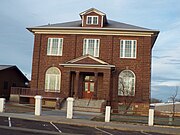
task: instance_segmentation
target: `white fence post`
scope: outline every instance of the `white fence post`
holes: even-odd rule
[[[149,115],[148,124],[149,126],[153,126],[154,124],[154,107],[152,107],[154,106],[150,107],[149,111]]]
[[[110,106],[106,106],[105,117],[105,122],[110,122],[110,117],[111,107]]]
[[[67,99],[67,117],[65,118],[72,119],[73,115],[73,103],[74,99],[70,97],[68,98]]]
[[[33,98],[35,98],[35,115],[40,116],[41,115],[42,107],[42,96],[37,95]]]
[[[0,112],[4,112],[5,108],[5,98],[0,98]]]

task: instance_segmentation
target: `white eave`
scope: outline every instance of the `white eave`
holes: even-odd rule
[[[107,69],[115,68],[115,65],[103,65],[89,64],[59,64],[60,66],[69,67],[83,68],[94,68]]]
[[[88,14],[92,12],[94,12],[100,15],[105,16],[106,14],[94,8],[91,8],[87,10],[80,13],[79,15],[82,16],[86,14]]]
[[[102,28],[94,27],[31,27],[26,29],[33,31],[31,32],[35,31],[48,30],[106,30],[121,31],[133,31],[148,32],[159,32],[158,30],[154,30],[146,29],[148,30],[142,29],[132,29],[118,28],[104,28],[100,27]]]
[[[114,28],[84,28],[68,27],[50,27],[43,28],[36,27],[32,28],[29,28],[27,29],[36,34],[83,34],[104,35],[118,35],[135,36],[151,36],[158,35],[159,31],[148,30],[134,29],[124,29],[118,28],[120,29]]]
[[[89,58],[95,61],[101,63],[99,64],[109,65],[109,64],[97,58],[90,55],[91,54],[88,54],[84,55],[75,59],[65,62],[68,63],[72,63],[77,62],[83,59],[88,58]]]

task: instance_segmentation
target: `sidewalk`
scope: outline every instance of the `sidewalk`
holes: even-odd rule
[[[111,122],[107,123],[103,122],[91,121],[91,119],[95,116],[100,115],[100,113],[96,113],[78,112],[74,112],[74,114],[73,119],[66,119],[66,112],[64,111],[59,110],[45,109],[42,113],[42,115],[40,116],[35,116],[33,111],[29,112],[17,113],[10,113],[6,112],[4,113],[0,113],[0,116],[12,117],[17,118],[32,120],[42,121],[58,123],[74,125],[82,126],[86,126],[102,128],[114,129],[121,130],[134,131],[153,132],[167,134],[174,134],[178,135],[180,132],[180,127],[176,127],[160,126],[153,126],[151,127],[146,125],[134,124],[115,122]]]

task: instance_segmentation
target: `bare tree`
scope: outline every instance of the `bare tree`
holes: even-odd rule
[[[173,103],[172,106],[172,116],[174,120],[175,110],[175,105],[176,99],[178,92],[179,87],[177,85],[175,88],[175,93],[170,97],[169,98],[172,102]]]

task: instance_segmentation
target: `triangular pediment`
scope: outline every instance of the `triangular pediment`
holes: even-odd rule
[[[82,16],[90,13],[93,12],[102,16],[105,16],[106,14],[94,8],[91,8],[87,10],[80,13],[80,16]]]
[[[86,55],[84,55],[75,59],[73,59],[69,61],[65,62],[68,64],[90,64],[97,65],[95,64],[100,65],[110,65],[108,63],[104,61],[92,56],[88,54]]]

